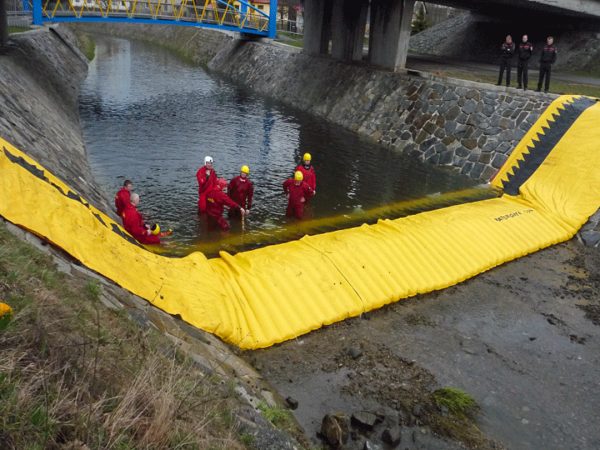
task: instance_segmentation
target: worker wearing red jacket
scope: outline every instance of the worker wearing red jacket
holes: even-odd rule
[[[123,225],[126,231],[127,231],[139,242],[143,244],[149,244],[151,245],[160,244],[160,238],[158,235],[154,235],[150,227],[145,224],[141,215],[137,209],[140,200],[138,194],[132,192],[130,202],[124,209],[121,216],[123,220]]]
[[[290,178],[283,183],[283,188],[284,192],[288,197],[288,204],[286,212],[286,216],[291,217],[295,217],[298,219],[302,219],[304,212],[304,206],[307,200],[314,195],[314,191],[303,179],[303,175],[301,171],[296,171],[294,174],[294,179]]]
[[[305,153],[303,156],[303,163],[297,166],[295,170],[302,172],[303,176],[303,181],[308,184],[313,191],[313,196],[316,192],[316,174],[314,168],[311,163],[311,158],[312,158],[310,153]]]
[[[240,175],[233,178],[229,183],[227,193],[230,198],[244,209],[246,215],[249,214],[249,210],[251,209],[254,190],[253,184],[249,179],[250,168],[246,165],[245,165],[240,168]],[[239,215],[239,210],[237,209],[230,210],[230,215]]]
[[[117,215],[121,216],[124,210],[130,203],[130,196],[133,189],[133,183],[129,180],[125,180],[123,186],[117,193],[114,198]]]
[[[199,193],[198,208],[199,214],[206,212],[206,196],[209,190],[210,190],[215,186],[218,177],[213,167],[213,158],[210,156],[206,156],[204,160],[204,166],[198,170],[196,176],[198,183],[198,195]]]
[[[234,209],[239,210],[241,216],[244,217],[245,211],[238,204],[228,197],[225,191],[227,187],[226,179],[217,179],[216,185],[209,190],[206,196],[206,210],[209,229],[214,229],[219,228],[223,231],[228,231],[230,226],[226,219],[223,217],[224,207],[226,206],[232,210]]]

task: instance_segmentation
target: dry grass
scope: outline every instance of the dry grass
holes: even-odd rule
[[[99,287],[94,284],[83,285],[57,272],[49,258],[27,245],[17,241],[0,224],[0,297],[13,307],[15,315],[8,328],[0,333],[0,449],[117,449],[212,448],[233,449],[244,448],[231,412],[236,402],[219,379],[203,374],[185,357],[179,353],[161,336],[141,330],[119,314],[104,309],[98,302]]]

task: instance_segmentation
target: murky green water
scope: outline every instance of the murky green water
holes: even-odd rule
[[[97,38],[96,58],[92,63],[81,93],[80,108],[81,120],[94,174],[109,196],[117,191],[125,178],[132,179],[142,199],[140,209],[149,222],[159,222],[162,228],[172,228],[175,235],[165,244],[169,253],[184,254],[197,249],[211,255],[223,248],[232,252],[296,238],[306,233],[310,234],[375,221],[381,217],[397,217],[415,212],[492,195],[491,191],[478,189],[448,196],[442,194],[471,187],[476,183],[453,172],[418,162],[365,140],[341,128],[268,100],[187,64],[165,51],[142,43],[112,38]],[[254,208],[242,227],[241,221],[232,220],[232,230],[226,234],[208,231],[204,219],[197,216],[197,185],[195,174],[205,155],[214,156],[216,172],[229,180],[238,173],[241,164],[249,164],[255,187]],[[312,153],[317,176],[317,195],[308,208],[305,220],[301,223],[285,218],[286,199],[282,192],[282,185],[304,152]]]

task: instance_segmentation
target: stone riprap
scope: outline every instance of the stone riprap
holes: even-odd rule
[[[87,74],[87,61],[78,49],[72,34],[58,27],[48,30],[37,30],[12,36],[8,51],[0,59],[0,135],[53,171],[56,175],[69,182],[72,187],[96,206],[106,211],[111,211],[106,200],[106,196],[93,181],[79,122],[78,107],[79,86]]]

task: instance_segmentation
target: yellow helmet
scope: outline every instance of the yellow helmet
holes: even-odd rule
[[[248,166],[247,165],[243,165],[240,170],[240,172],[247,174],[249,174],[250,170]]]
[[[294,176],[294,180],[297,181],[302,181],[303,179],[303,173],[300,171],[295,171]]]
[[[155,235],[159,235],[160,233],[160,227],[156,222],[151,229],[152,234]]]
[[[310,153],[305,153],[303,156],[303,161],[311,161],[312,158]]]

